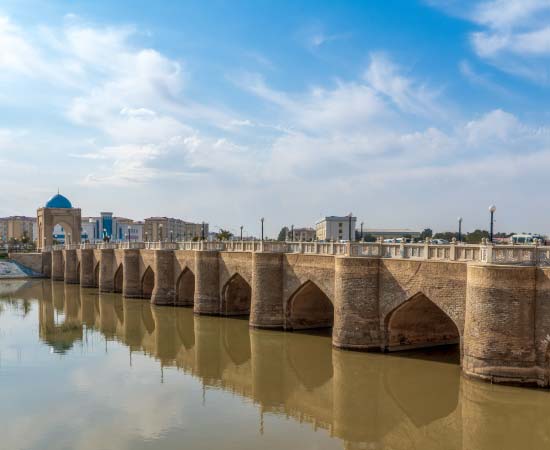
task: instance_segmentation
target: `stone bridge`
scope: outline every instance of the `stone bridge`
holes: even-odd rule
[[[550,375],[550,248],[536,246],[469,246],[454,243],[446,246],[425,244],[398,244],[272,243],[268,242],[200,243],[160,243],[77,245],[44,249],[40,254],[19,256],[40,265],[45,276],[105,292],[120,292],[124,297],[149,299],[155,305],[191,306],[196,314],[215,315],[248,315],[251,327],[289,330],[332,327],[332,344],[338,348],[372,351],[389,351],[456,343],[460,344],[462,370],[466,375],[494,382],[549,386]]]

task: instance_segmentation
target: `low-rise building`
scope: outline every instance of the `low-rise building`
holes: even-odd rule
[[[198,239],[202,237],[206,238],[209,234],[209,228],[207,223],[191,223],[180,219],[164,217],[149,217],[144,220],[144,225],[143,230],[145,241],[178,241]]]
[[[378,238],[386,239],[393,238],[400,238],[404,237],[411,238],[419,238],[421,235],[421,231],[416,231],[409,229],[385,229],[365,228],[363,231],[363,235],[365,236],[369,235]]]
[[[357,218],[351,215],[346,216],[327,216],[319,220],[316,224],[316,236],[318,240],[325,241],[344,241],[355,240],[355,231]]]
[[[314,241],[316,238],[316,231],[314,228],[306,227],[300,228],[295,228],[288,230],[287,237],[286,235],[286,240],[297,241]]]
[[[7,242],[13,239],[20,241],[25,240],[32,243],[36,238],[36,225],[37,219],[33,217],[21,216],[9,216],[11,217],[0,218],[0,241]]]

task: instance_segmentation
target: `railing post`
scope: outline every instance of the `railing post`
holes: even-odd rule
[[[351,246],[351,241],[348,241],[346,245],[346,252],[347,256],[351,256],[352,249]]]
[[[455,261],[456,259],[456,242],[457,244],[456,238],[453,237],[451,243],[450,248],[450,252],[449,257],[451,261]]]
[[[430,260],[429,250],[429,246],[431,238],[427,237],[425,238],[424,247],[424,259],[428,260],[429,258]]]
[[[330,243],[330,254],[333,255],[334,255],[334,243],[332,240]]]
[[[407,257],[406,252],[405,245],[405,241],[403,238],[402,241],[400,243],[400,256],[401,258],[405,258]]]

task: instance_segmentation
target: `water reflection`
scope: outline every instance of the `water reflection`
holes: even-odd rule
[[[14,295],[21,299],[38,299],[39,338],[62,356],[78,342],[86,346],[84,334],[93,331],[100,333],[108,340],[116,340],[128,347],[131,352],[142,352],[159,361],[161,367],[173,367],[193,376],[205,386],[235,393],[259,406],[261,413],[283,415],[311,425],[312,429],[326,429],[331,436],[339,438],[347,449],[489,449],[546,448],[550,442],[550,404],[547,392],[487,385],[461,378],[459,366],[450,362],[457,356],[443,352],[404,357],[340,351],[332,348],[330,337],[249,329],[247,321],[194,315],[190,309],[151,306],[147,301],[123,299],[119,294],[100,294],[95,290],[81,289],[77,286],[41,281],[18,287]]]

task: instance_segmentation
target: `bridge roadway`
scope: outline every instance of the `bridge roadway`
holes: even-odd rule
[[[86,244],[42,249],[42,253],[13,255],[14,259],[40,270],[45,276],[86,287],[98,287],[100,292],[121,292],[125,298],[149,298],[152,304],[190,306],[196,314],[217,315],[248,315],[251,327],[291,330],[324,327],[333,327],[332,342],[335,347],[356,350],[389,351],[454,343],[460,343],[462,369],[464,374],[488,381],[548,387],[550,377],[550,248],[538,246],[494,246],[485,242],[477,246],[452,243],[448,245],[415,244],[355,243],[186,242],[170,243]]]

